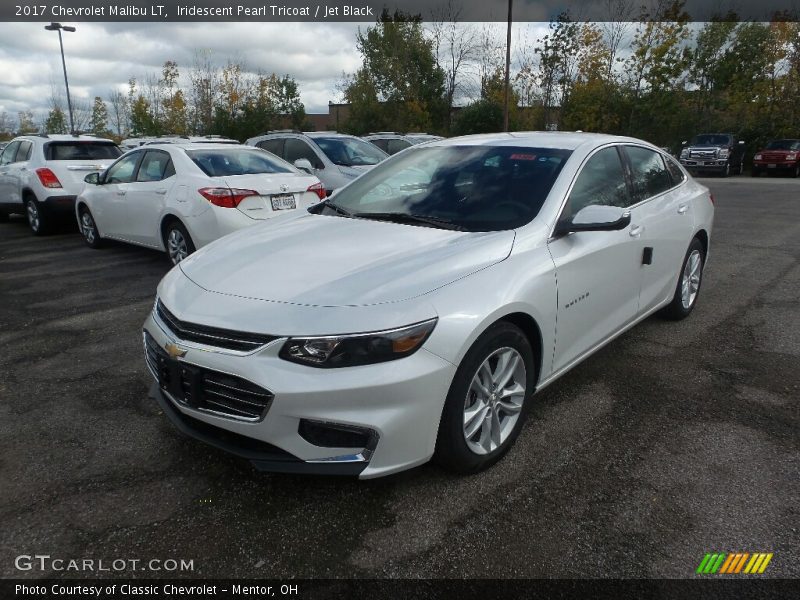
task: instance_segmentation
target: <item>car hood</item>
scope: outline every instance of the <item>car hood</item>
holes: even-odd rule
[[[271,222],[242,230],[212,243],[180,263],[180,268],[189,279],[206,290],[240,297],[295,304],[321,306],[361,306],[401,301],[419,296],[505,259],[511,251],[515,235],[513,231],[468,233],[361,219],[306,214],[276,218]]]

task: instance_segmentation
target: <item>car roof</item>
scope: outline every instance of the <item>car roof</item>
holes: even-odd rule
[[[45,135],[37,134],[26,134],[17,137],[21,139],[48,141],[98,141],[114,143],[113,140],[92,135],[84,134],[77,135],[65,134],[49,134]]]
[[[138,150],[157,149],[166,150],[170,149],[193,150],[230,150],[234,148],[241,149],[258,151],[260,149],[240,144],[234,144],[222,142],[189,142],[177,144],[169,142],[163,141],[142,145],[133,149]]]
[[[460,146],[467,145],[512,146],[555,148],[569,150],[574,150],[585,144],[600,145],[608,143],[643,143],[643,140],[629,137],[595,133],[579,132],[526,131],[528,132],[519,132],[480,134],[449,138],[428,142],[426,146]]]

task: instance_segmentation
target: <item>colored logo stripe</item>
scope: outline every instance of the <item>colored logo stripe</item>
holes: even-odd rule
[[[741,573],[750,574],[759,574],[764,573],[773,556],[773,553],[755,553],[751,555],[750,553],[706,553],[696,571],[697,574],[737,574]]]

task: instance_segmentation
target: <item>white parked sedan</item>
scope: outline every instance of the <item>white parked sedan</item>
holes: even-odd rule
[[[366,478],[386,475],[435,459],[457,472],[473,472],[493,464],[512,446],[535,393],[636,323],[656,312],[674,320],[687,317],[695,306],[708,253],[714,209],[709,190],[692,179],[668,154],[641,140],[595,134],[550,132],[497,134],[443,140],[397,154],[346,187],[328,201],[211,244],[173,269],[160,284],[156,303],[143,328],[146,362],[156,381],[152,392],[167,415],[183,432],[245,458],[263,470],[351,474]]]
[[[86,185],[76,200],[75,209],[82,236],[90,247],[97,248],[107,238],[167,251],[175,265],[196,249],[234,231],[287,212],[302,211],[325,198],[325,190],[317,178],[302,172],[286,162],[263,150],[225,144],[149,144],[127,153],[101,173],[87,176]]]

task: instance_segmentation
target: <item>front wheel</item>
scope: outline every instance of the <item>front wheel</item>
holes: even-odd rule
[[[536,370],[533,351],[527,338],[519,328],[509,322],[499,322],[482,334],[469,350],[458,368],[444,405],[436,447],[435,460],[444,467],[460,473],[474,473],[489,467],[500,459],[513,444],[522,426],[527,400],[534,390],[536,379]]]
[[[81,208],[80,213],[79,224],[81,233],[85,242],[90,248],[96,249],[102,246],[102,240],[96,225],[88,208]]]
[[[721,172],[721,176],[725,178],[729,177],[731,173],[731,167],[730,162],[727,162],[724,166],[723,170]]]
[[[800,177],[800,163],[799,163],[797,164],[796,164],[792,172],[792,177],[796,178]]]
[[[689,316],[695,306],[700,290],[702,279],[705,256],[705,250],[699,239],[694,238],[686,254],[672,301],[660,313],[663,317],[673,320],[680,320]]]
[[[179,221],[174,221],[167,226],[165,233],[165,245],[170,259],[173,265],[176,265],[196,250],[195,246],[186,228]]]

